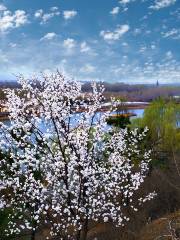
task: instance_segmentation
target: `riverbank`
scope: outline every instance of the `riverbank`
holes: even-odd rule
[[[147,102],[125,102],[127,103],[123,103],[123,107],[127,110],[129,111],[132,110],[144,109],[150,104]],[[110,103],[107,103],[103,104],[101,109],[98,109],[99,112],[104,112],[109,111],[112,106],[112,104]],[[0,121],[4,121],[9,120],[9,114],[11,113],[7,112],[0,112]],[[81,113],[88,109],[86,109],[82,107],[77,111],[80,113]]]
[[[7,112],[0,112],[0,121],[4,121],[9,120],[9,114],[11,113]]]

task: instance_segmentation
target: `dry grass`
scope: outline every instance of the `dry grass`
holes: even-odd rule
[[[144,228],[142,230],[137,238],[137,240],[174,240],[172,232],[173,232],[178,235],[180,228],[180,211],[177,212],[169,215],[168,215],[162,218],[156,220],[149,224]],[[176,238],[176,239],[180,239],[180,238]]]

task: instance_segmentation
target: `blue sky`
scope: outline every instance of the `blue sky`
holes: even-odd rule
[[[58,69],[70,75],[74,78],[82,81],[91,80],[99,80],[111,82],[146,83],[155,83],[158,79],[160,83],[180,83],[180,0],[30,0],[0,0],[0,79],[15,79],[15,75],[22,73],[26,75],[30,75],[42,71],[53,71]]]

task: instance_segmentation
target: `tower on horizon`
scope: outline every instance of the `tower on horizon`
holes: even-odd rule
[[[159,85],[159,81],[157,79],[156,86],[157,88]]]

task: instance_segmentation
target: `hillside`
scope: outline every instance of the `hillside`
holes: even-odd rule
[[[174,213],[169,215],[165,215],[165,216],[156,220],[144,227],[137,238],[137,240],[160,240],[170,240],[179,239],[180,235],[180,211]]]

